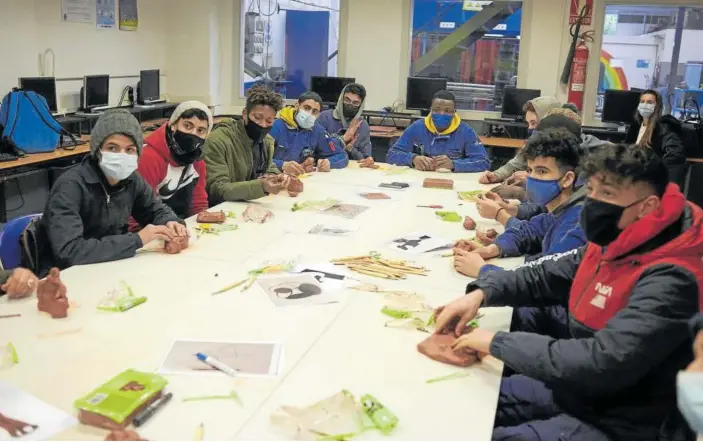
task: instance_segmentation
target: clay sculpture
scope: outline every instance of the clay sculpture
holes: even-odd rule
[[[418,351],[432,359],[445,363],[462,367],[467,367],[477,362],[479,359],[478,354],[467,351],[460,350],[455,352],[452,348],[452,344],[456,341],[456,337],[451,334],[440,335],[434,334],[417,344]]]
[[[60,279],[60,273],[58,268],[52,268],[46,278],[40,281],[38,285],[37,294],[38,302],[37,306],[38,310],[50,314],[53,319],[66,318],[69,306],[67,295],[67,288]]]
[[[252,204],[248,205],[243,214],[243,217],[246,222],[255,222],[260,224],[264,223],[273,217],[273,213],[257,205]]]
[[[107,441],[146,441],[149,439],[143,439],[137,432],[130,430],[114,430],[107,434],[104,440]]]
[[[225,211],[213,212],[204,211],[199,213],[195,222],[201,223],[218,224],[223,224],[226,220],[226,214],[223,212]]]
[[[295,177],[290,177],[290,182],[287,190],[290,197],[296,197],[302,192],[303,192],[304,187],[303,183],[299,178]]]
[[[423,187],[428,188],[450,189],[450,190],[454,188],[453,180],[448,179],[430,178],[426,178],[423,183]]]
[[[463,227],[467,230],[473,230],[475,229],[477,224],[476,223],[471,217],[467,216],[466,216],[464,220]]]
[[[494,239],[498,236],[498,232],[494,229],[490,229],[484,233],[480,231],[476,231],[476,239],[485,246],[492,244],[496,240]]]
[[[165,249],[166,253],[171,254],[177,254],[188,247],[189,243],[189,238],[186,236],[177,236],[173,240],[165,242]]]
[[[19,438],[28,435],[36,430],[38,426],[14,419],[8,417],[0,413],[0,428],[4,429],[12,438]]]

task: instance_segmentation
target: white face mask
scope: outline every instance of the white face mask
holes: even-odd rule
[[[653,114],[655,109],[655,104],[647,103],[640,103],[638,106],[638,111],[641,116],[645,119],[649,119]]]
[[[303,129],[311,129],[314,125],[317,118],[310,113],[299,109],[298,110],[295,115],[295,120],[299,127]]]
[[[127,178],[137,169],[138,161],[138,156],[129,154],[110,152],[101,152],[100,167],[106,177],[114,180],[121,181]]]
[[[703,372],[688,372],[680,371],[677,377],[677,392],[678,408],[687,421],[690,427],[698,434],[703,434]]]

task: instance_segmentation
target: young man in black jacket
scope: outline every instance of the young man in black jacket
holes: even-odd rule
[[[437,332],[460,333],[482,305],[544,308],[551,305],[568,306],[568,320],[563,324],[534,323],[521,325],[521,330],[508,333],[475,328],[456,340],[455,351],[475,351],[488,353],[501,360],[517,374],[504,379],[501,387],[493,440],[601,440],[605,439],[646,440],[658,439],[664,423],[676,412],[676,375],[692,358],[688,321],[700,309],[699,292],[703,285],[703,210],[686,200],[675,184],[669,184],[666,168],[651,149],[621,145],[599,147],[589,156],[584,167],[589,190],[581,215],[581,223],[589,243],[582,248],[559,255],[548,256],[512,271],[490,273],[468,285],[466,296],[439,309],[437,316]]]
[[[153,191],[136,171],[138,158],[144,143],[143,133],[139,123],[134,116],[125,110],[110,110],[101,115],[91,133],[91,153],[80,165],[63,174],[53,186],[37,231],[40,253],[37,273],[42,277],[53,267],[65,268],[75,265],[98,263],[128,258],[134,255],[139,248],[155,239],[170,240],[177,236],[183,236],[188,234],[184,224],[167,205],[157,199]],[[130,215],[144,227],[138,234],[127,232],[127,226]]]

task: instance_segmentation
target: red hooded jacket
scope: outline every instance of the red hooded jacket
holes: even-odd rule
[[[208,199],[206,191],[206,167],[202,159],[196,161],[185,169],[172,158],[166,139],[166,132],[167,122],[145,139],[146,144],[139,159],[138,172],[161,199],[182,219],[195,215],[208,208]],[[134,227],[133,220],[130,220],[130,229]]]

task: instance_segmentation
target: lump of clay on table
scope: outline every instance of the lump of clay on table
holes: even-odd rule
[[[423,187],[428,188],[452,189],[453,189],[454,185],[453,180],[449,179],[430,178],[426,178],[423,183]]]
[[[417,344],[417,348],[419,352],[437,361],[461,367],[467,367],[475,363],[479,360],[479,356],[475,353],[469,351],[463,350],[456,351],[452,350],[452,344],[456,341],[456,337],[452,334],[444,334],[440,335],[434,334]]]
[[[467,230],[473,230],[475,229],[477,224],[475,220],[468,216],[466,216],[464,220],[463,227]]]
[[[269,220],[269,219],[273,217],[273,213],[257,205],[251,204],[248,205],[243,214],[243,219],[247,222],[251,221],[262,224]]]
[[[186,236],[176,236],[173,240],[165,242],[165,249],[166,253],[171,254],[177,254],[188,247],[189,242],[189,238]]]
[[[304,187],[303,183],[299,178],[295,177],[290,177],[290,182],[287,191],[289,195],[289,196],[294,197],[298,196],[299,193],[303,192]]]
[[[104,441],[146,441],[149,439],[143,439],[137,432],[130,430],[113,430],[105,437]]]
[[[60,279],[60,273],[58,268],[52,268],[46,278],[40,281],[38,285],[37,292],[38,303],[37,306],[38,310],[50,314],[53,319],[66,318],[69,306],[67,295],[67,288]]]
[[[221,224],[226,221],[226,216],[224,212],[225,211],[213,212],[204,211],[199,213],[197,217],[196,222],[201,223],[208,223]]]

